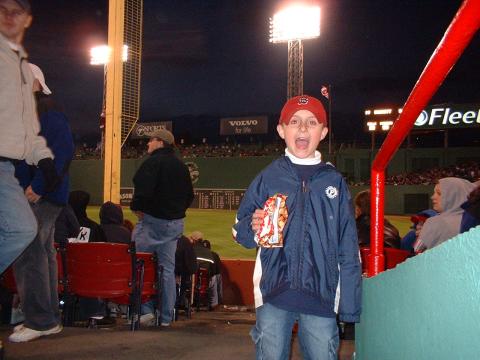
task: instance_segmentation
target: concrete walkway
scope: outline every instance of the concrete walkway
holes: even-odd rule
[[[249,335],[250,330],[255,321],[255,314],[251,312],[238,312],[224,311],[206,312],[202,311],[193,315],[192,319],[186,320],[183,316],[169,328],[155,328],[149,327],[133,332],[129,331],[128,326],[124,324],[124,320],[118,319],[118,324],[115,328],[107,329],[91,329],[76,327],[65,328],[60,334],[50,336],[26,343],[16,344],[8,343],[8,336],[11,332],[11,327],[4,326],[0,328],[0,336],[3,341],[5,352],[5,360],[24,359],[32,360],[36,359],[65,360],[87,359],[91,360],[110,359],[140,359],[144,360],[153,359],[205,359],[218,360],[255,359],[254,347]],[[350,359],[354,345],[353,341],[342,341],[339,358],[343,360]],[[293,340],[292,359],[301,359],[297,338]]]

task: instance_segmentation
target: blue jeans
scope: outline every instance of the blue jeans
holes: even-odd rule
[[[36,330],[46,330],[52,328],[60,323],[59,301],[58,294],[58,268],[54,243],[55,222],[63,207],[41,199],[31,206],[33,211],[37,219],[38,225],[38,232],[34,240],[18,258],[13,265],[17,286],[18,293],[22,303],[22,309],[25,315],[24,325],[29,328]]]
[[[137,251],[156,253],[158,265],[163,267],[162,313],[160,314],[162,323],[170,323],[173,318],[174,308],[176,299],[175,266],[175,254],[178,240],[182,234],[184,229],[184,219],[168,220],[153,217],[145,213],[143,219],[137,223],[132,236],[133,241],[135,241]],[[146,313],[153,312],[153,303],[146,303],[142,308],[142,313]]]
[[[301,350],[304,359],[308,360],[312,359],[325,360],[336,360],[339,343],[338,328],[335,318],[327,318],[283,310],[267,303],[256,309],[256,324],[251,331],[250,334],[255,344],[257,360],[278,360],[289,359],[291,342],[292,330],[295,321],[298,321],[298,337]]]
[[[4,161],[0,161],[0,274],[18,257],[33,240],[37,232],[37,222],[25,196],[23,191],[14,175],[14,167],[12,163]]]

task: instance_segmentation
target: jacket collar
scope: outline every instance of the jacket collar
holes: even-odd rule
[[[316,165],[321,163],[321,154],[319,151],[315,151],[315,154],[314,158],[304,158],[306,159],[299,158],[295,156],[288,151],[288,148],[285,149],[285,154],[292,162],[293,163],[297,165]]]
[[[172,148],[159,148],[155,150],[150,154],[152,156],[157,155],[161,155],[174,154],[174,149]]]
[[[0,35],[0,47],[4,47],[3,48],[12,50],[12,55],[15,50],[16,52],[17,50],[20,57],[21,58],[27,58],[28,55],[27,54],[22,45],[13,44],[6,38],[1,34]],[[15,45],[17,47],[16,51],[14,48]]]

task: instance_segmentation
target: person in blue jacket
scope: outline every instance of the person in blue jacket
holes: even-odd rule
[[[233,234],[236,241],[248,249],[258,247],[253,279],[256,314],[256,324],[250,333],[255,344],[257,359],[289,359],[292,326],[298,321],[298,335],[304,359],[337,359],[339,340],[336,317],[345,322],[359,322],[361,310],[361,268],[357,235],[350,193],[343,177],[332,165],[324,162],[317,148],[328,132],[326,112],[318,99],[305,95],[289,99],[282,108],[277,131],[286,144],[285,156],[274,161],[255,178],[247,190],[239,208]]]
[[[40,135],[44,137],[55,157],[53,161],[60,180],[52,191],[45,188],[45,178],[42,172],[24,162],[17,164],[15,173],[37,220],[38,226],[38,232],[34,240],[21,255],[14,264],[14,271],[19,295],[25,317],[24,323],[16,326],[8,339],[13,342],[23,342],[32,340],[42,336],[51,335],[62,331],[60,316],[57,284],[58,282],[56,252],[54,245],[54,234],[55,222],[63,208],[67,203],[69,192],[69,183],[68,168],[74,153],[74,144],[69,124],[64,114],[55,110],[53,102],[49,96],[51,92],[47,86],[42,72],[36,65],[30,64],[33,73],[35,77],[34,88],[41,129]]]

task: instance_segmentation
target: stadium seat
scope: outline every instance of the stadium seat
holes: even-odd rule
[[[411,256],[411,253],[405,250],[385,247],[384,249],[385,263],[385,269],[392,269],[396,267],[400,263],[404,261]],[[367,270],[367,260],[370,253],[370,247],[360,247],[360,252],[362,263],[362,273],[366,274]]]
[[[210,290],[209,286],[210,280],[210,271],[208,267],[204,267],[200,264],[198,269],[195,275],[194,296],[194,305],[196,306],[196,310],[199,311],[202,305],[207,307],[209,311],[211,310],[210,305]]]
[[[67,291],[70,296],[71,303],[67,306],[69,313],[74,307],[75,297],[99,298],[121,304],[129,304],[132,330],[139,327],[139,316],[142,300],[147,301],[153,296],[159,296],[161,288],[157,279],[156,259],[152,254],[142,253],[137,256],[134,243],[128,244],[106,243],[69,243],[67,247],[66,255],[67,259],[66,263]]]

